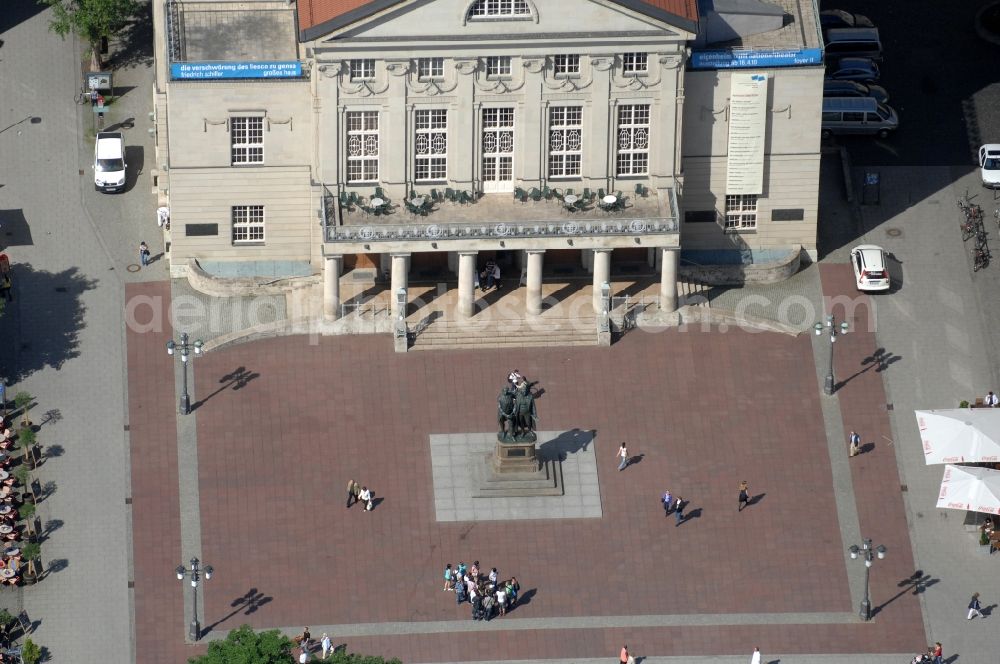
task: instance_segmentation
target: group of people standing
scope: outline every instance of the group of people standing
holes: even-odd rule
[[[365,511],[371,511],[373,507],[374,494],[368,487],[360,485],[351,478],[347,488],[347,500],[346,507],[350,508],[352,504],[360,502],[365,504]]]
[[[472,619],[489,621],[498,612],[501,617],[516,603],[520,586],[515,576],[502,582],[496,567],[492,568],[488,574],[483,575],[477,560],[469,567],[463,562],[458,563],[457,568],[447,563],[444,573],[444,584],[443,591],[451,591],[456,593],[456,603],[460,604],[468,600],[472,606]]]

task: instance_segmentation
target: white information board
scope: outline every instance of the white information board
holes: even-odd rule
[[[726,194],[762,194],[767,108],[767,75],[762,73],[732,73],[731,80]]]

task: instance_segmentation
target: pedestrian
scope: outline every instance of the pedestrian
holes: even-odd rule
[[[858,455],[860,452],[861,439],[859,435],[855,431],[851,431],[849,442],[849,456],[852,457]]]
[[[494,566],[488,576],[489,582],[491,586],[496,587],[498,582],[499,577],[497,569]]]
[[[1000,397],[990,390],[984,400],[986,406],[991,407],[997,407],[1000,402]]]
[[[934,658],[934,664],[943,664],[943,650],[941,642],[936,642],[932,651],[932,655]]]
[[[680,525],[685,519],[683,512],[684,506],[684,502],[683,497],[677,496],[675,500],[674,507],[674,513],[676,520],[675,527]]]
[[[350,508],[354,502],[358,502],[358,495],[359,491],[356,483],[352,478],[347,485],[347,500],[346,507]]]
[[[461,576],[458,576],[455,580],[454,590],[456,594],[456,604],[460,604],[466,600],[467,588],[465,583]]]
[[[742,480],[739,486],[738,508],[738,512],[742,510],[744,507],[749,505],[748,483],[746,480]]]
[[[322,653],[322,658],[325,660],[332,651],[332,644],[330,639],[327,633],[324,633],[322,637],[321,643]]]
[[[477,560],[473,562],[473,563],[469,571],[471,576],[477,584],[479,580],[480,576],[479,561]]]
[[[761,664],[761,654],[759,650],[759,647],[755,647],[751,657],[750,664]]]
[[[968,608],[969,609],[967,619],[970,620],[974,617],[977,616],[981,618],[985,618],[984,614],[981,611],[981,606],[978,591],[972,595]]]
[[[467,570],[465,563],[460,561],[457,568],[458,579],[462,579],[465,575]]]
[[[145,241],[141,241],[139,245],[139,255],[141,264],[143,267],[148,266],[149,263],[150,251]]]
[[[308,652],[310,648],[311,638],[310,627],[306,626],[303,632],[300,643],[304,651]]]
[[[628,648],[626,643],[622,648],[620,654],[619,661],[620,659],[620,664],[628,664],[629,656]]]
[[[500,616],[504,616],[506,612],[507,597],[507,593],[505,589],[501,588],[496,590],[495,594]]]
[[[360,502],[361,485],[355,481],[353,490],[354,498],[354,503]]]
[[[452,565],[449,563],[444,571],[444,584],[443,591],[453,590],[453,577]]]
[[[621,458],[618,470],[619,471],[623,470],[629,463],[629,458],[625,442],[622,442],[620,447],[616,455]]]
[[[516,577],[513,577],[507,582],[506,587],[508,598],[508,607],[512,609],[516,601],[520,587]]]
[[[664,493],[661,499],[665,512],[665,517],[669,515],[672,509],[672,496],[668,488]]]
[[[309,660],[309,651],[303,646],[298,660],[300,664],[306,664]]]
[[[361,497],[365,504],[365,511],[371,511],[373,508],[374,492],[366,487],[362,487]]]

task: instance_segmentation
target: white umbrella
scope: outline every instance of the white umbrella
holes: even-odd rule
[[[994,514],[1000,513],[1000,471],[979,467],[957,466],[950,464],[946,466],[938,498],[937,507],[964,510]]]
[[[973,409],[919,410],[915,412],[921,435],[926,464],[986,462],[1000,462],[1000,409],[990,408]]]

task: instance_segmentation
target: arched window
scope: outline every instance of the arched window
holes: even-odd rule
[[[518,17],[531,17],[531,10],[527,0],[476,0],[471,6],[467,15],[469,19],[484,19]]]

